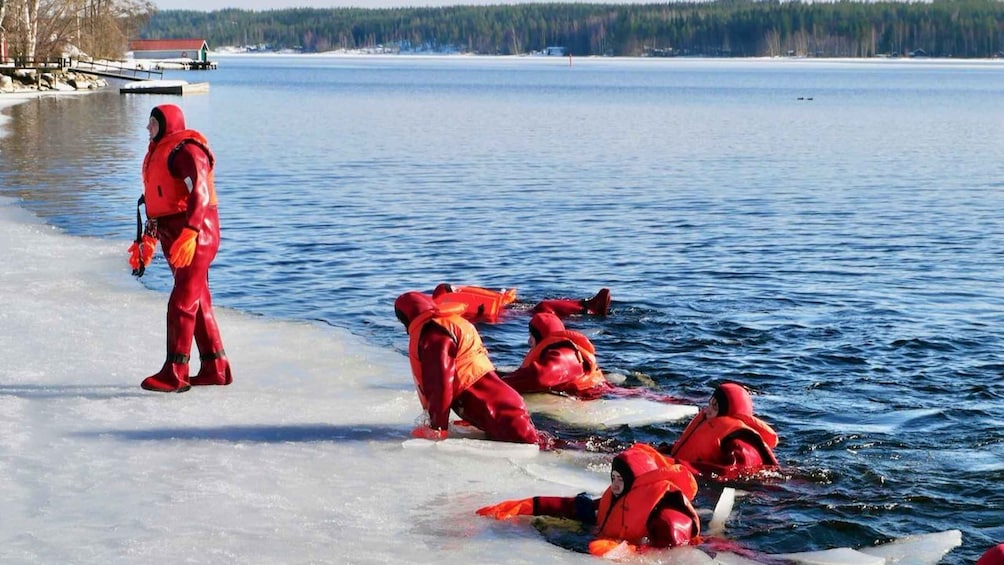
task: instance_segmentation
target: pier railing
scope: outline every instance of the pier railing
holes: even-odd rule
[[[163,75],[163,70],[147,68],[143,65],[135,63],[112,61],[84,61],[71,59],[67,68],[72,71],[100,76],[110,78],[115,78],[134,81],[160,79]]]

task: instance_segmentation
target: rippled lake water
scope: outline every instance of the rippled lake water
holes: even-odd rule
[[[761,552],[866,544],[902,535],[960,528],[964,542],[944,563],[971,563],[987,546],[1004,540],[1004,440],[1001,386],[1004,296],[1002,194],[1004,65],[997,62],[642,60],[531,58],[303,57],[222,57],[219,70],[176,76],[211,83],[210,94],[182,97],[101,93],[40,99],[14,107],[0,149],[0,190],[70,233],[121,240],[124,249],[132,237],[148,110],[159,102],[181,104],[191,125],[207,134],[216,154],[224,243],[212,275],[215,303],[271,317],[316,320],[347,329],[399,354],[407,343],[391,309],[397,294],[446,282],[517,288],[525,304],[483,333],[498,365],[516,365],[525,351],[525,307],[547,296],[587,297],[603,286],[613,289],[613,310],[608,318],[573,318],[567,323],[595,340],[604,369],[626,376],[626,386],[646,386],[702,403],[718,381],[739,379],[756,392],[757,411],[779,431],[785,478],[740,486],[751,493],[730,533]],[[635,440],[672,442],[680,425],[613,431],[613,447]],[[166,291],[171,283],[162,257],[142,283]]]

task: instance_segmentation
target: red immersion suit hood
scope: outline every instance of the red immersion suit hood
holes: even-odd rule
[[[165,136],[186,129],[184,114],[180,107],[172,104],[165,104],[154,107],[151,112],[151,116],[159,123],[158,132],[152,141],[158,141]]]
[[[420,292],[410,291],[399,296],[396,300],[394,306],[396,316],[406,328],[421,314],[436,307],[431,297]]]
[[[753,406],[751,397],[748,391],[742,385],[735,383],[725,383],[717,387],[712,395],[716,400],[718,404],[718,415],[723,416],[735,416],[740,415],[753,416]]]
[[[529,333],[538,341],[540,341],[549,335],[556,332],[565,330],[565,326],[558,316],[549,312],[541,312],[533,315],[529,322]]]

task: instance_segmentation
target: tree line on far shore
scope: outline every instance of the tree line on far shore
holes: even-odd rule
[[[927,2],[874,2],[858,1],[814,2],[767,0],[717,0],[645,4],[547,3],[426,8],[361,9],[357,8],[199,11],[169,10],[155,13],[140,36],[148,39],[196,37],[206,39],[211,47],[240,46],[271,50],[291,49],[306,52],[368,49],[510,55],[540,52],[556,46],[568,55],[761,57],[766,56],[853,57],[926,55],[934,57],[993,58],[1004,52],[1004,2],[992,0],[935,0]]]
[[[7,57],[25,62],[81,53],[97,58],[122,58],[130,38],[203,38],[212,48],[245,46],[257,49],[320,52],[342,49],[516,55],[550,50],[578,56],[692,56],[755,57],[768,56],[861,57],[921,55],[936,57],[991,58],[1004,55],[1004,0],[940,0],[907,2],[844,0],[829,2],[766,0],[723,0],[638,4],[545,3],[425,8],[363,9],[359,8],[250,10],[230,9],[207,12],[180,10],[156,11],[150,0],[0,0],[0,43],[7,42]]]

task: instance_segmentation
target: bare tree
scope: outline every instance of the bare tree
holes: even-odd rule
[[[777,57],[782,54],[781,47],[781,37],[779,32],[775,29],[769,29],[765,34],[762,44],[763,44],[762,51],[766,56]]]
[[[34,24],[34,17],[37,13],[38,7],[38,0],[7,0],[4,4],[4,10],[6,18],[5,31],[8,37],[8,45],[16,63],[35,59],[35,38],[37,34],[37,28]]]
[[[48,46],[51,41],[53,11],[57,10],[61,0],[0,0],[0,33],[8,42],[8,46],[16,64],[21,65],[51,56]],[[40,50],[40,37],[43,48]]]
[[[78,48],[96,58],[116,59],[122,57],[127,49],[129,39],[135,37],[157,9],[150,0],[73,0],[78,6]]]
[[[66,0],[39,0],[40,4],[37,17],[35,21],[37,29],[35,52],[38,59],[50,60],[68,53],[74,39],[74,3]]]
[[[31,61],[56,57],[71,52],[76,53],[83,52],[97,58],[117,59],[122,57],[127,49],[128,40],[138,34],[156,9],[150,0],[0,0],[0,25],[3,25],[3,16],[8,15],[6,29],[0,26],[0,33],[7,33],[12,53],[16,61]]]
[[[0,0],[0,45],[3,45],[6,41],[6,29],[4,26],[4,22],[6,11],[6,0]],[[5,61],[0,60],[0,64]]]

